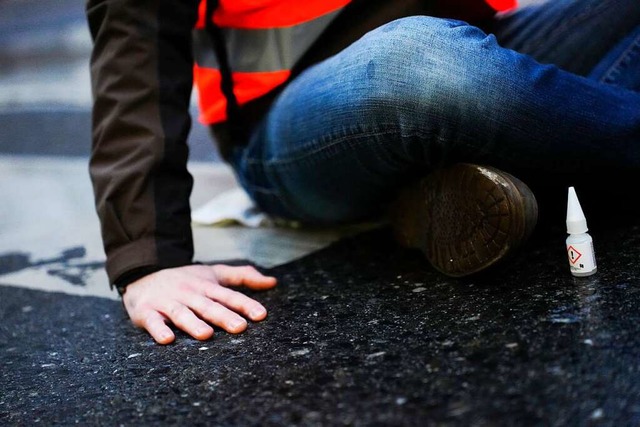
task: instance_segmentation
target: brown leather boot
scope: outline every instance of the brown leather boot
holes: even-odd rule
[[[532,232],[537,221],[538,212],[537,203],[531,190],[521,181],[509,174],[491,167],[468,164],[458,164],[436,171],[401,191],[398,200],[391,206],[391,220],[396,238],[401,245],[420,249],[435,268],[448,276],[461,277],[482,271],[500,261],[525,242]]]

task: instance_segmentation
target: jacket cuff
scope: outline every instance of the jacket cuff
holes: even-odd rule
[[[131,242],[113,251],[107,251],[106,271],[112,288],[115,286],[119,291],[124,289],[127,285],[149,274],[163,269],[183,266],[192,264],[192,251],[185,249],[175,249],[180,245],[169,245],[166,241],[164,245],[158,245],[156,239],[147,238]],[[158,255],[158,246],[164,249],[165,256]]]
[[[114,250],[106,250],[107,254],[106,269],[110,284],[115,284],[118,279],[131,271],[144,267],[153,266],[158,265],[158,259],[155,248],[156,247],[154,239],[148,238],[134,241],[126,244]]]
[[[161,269],[157,266],[147,266],[138,268],[124,274],[117,279],[111,286],[116,288],[121,297],[125,292],[128,285],[148,275],[156,272]]]

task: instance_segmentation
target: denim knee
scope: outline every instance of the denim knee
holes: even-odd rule
[[[479,29],[459,21],[420,16],[399,19],[374,30],[362,39],[364,55],[360,60],[367,94],[363,98],[360,108],[379,117],[389,117],[389,111],[411,113],[431,111],[438,116],[450,116],[456,114],[477,96],[477,87],[492,78],[493,72],[491,66],[483,66],[483,56],[489,56],[485,50],[493,44],[497,47],[494,36],[488,36]]]
[[[478,29],[470,26],[462,21],[450,20],[425,16],[415,16],[396,20],[386,24],[370,32],[362,38],[363,48],[373,59],[380,63],[399,70],[403,69],[409,73],[420,71],[417,66],[430,64],[445,58],[455,52],[460,43],[464,43],[467,37],[478,36],[472,33],[483,33]]]

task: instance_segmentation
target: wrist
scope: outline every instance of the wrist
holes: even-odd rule
[[[156,272],[163,269],[157,266],[144,266],[127,272],[122,275],[113,283],[113,287],[115,287],[121,296],[126,292],[126,287],[130,284],[148,275]]]

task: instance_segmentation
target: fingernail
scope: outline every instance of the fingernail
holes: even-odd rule
[[[170,338],[170,334],[165,332],[159,334],[161,335],[159,336],[160,340],[164,341],[165,340]]]
[[[244,320],[237,320],[229,322],[229,328],[232,330],[236,330],[246,326],[246,321]]]
[[[251,311],[249,315],[249,317],[253,319],[262,317],[266,314],[266,310],[264,308],[260,307],[261,308],[256,308]]]

